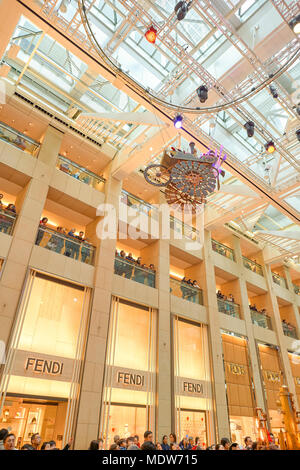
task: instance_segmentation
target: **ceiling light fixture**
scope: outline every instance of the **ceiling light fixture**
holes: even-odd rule
[[[271,93],[273,97],[273,98],[277,99],[278,98],[278,94],[277,90],[275,86],[271,84],[269,88]]]
[[[255,125],[254,122],[250,121],[249,121],[244,124],[244,128],[245,128],[247,132],[247,136],[249,137],[253,137],[254,133],[254,129]]]
[[[208,98],[208,89],[205,85],[201,85],[196,91],[198,96],[201,103],[204,103]]]
[[[269,142],[265,144],[265,148],[268,153],[273,154],[276,149],[275,145],[273,141],[269,141]]]
[[[177,16],[177,20],[180,21],[184,19],[192,3],[192,1],[186,2],[188,1],[179,1],[176,5],[174,10]]]
[[[155,43],[157,36],[157,30],[152,26],[146,31],[145,36],[146,39],[149,43],[153,44]]]
[[[300,34],[300,14],[295,17],[289,22],[289,25],[295,34]]]
[[[179,113],[174,119],[173,121],[174,125],[175,128],[178,129],[182,128],[183,118]]]

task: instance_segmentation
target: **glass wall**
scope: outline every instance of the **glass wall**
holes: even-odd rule
[[[0,420],[11,423],[11,427],[16,434],[18,442],[22,445],[30,440],[30,433],[39,432],[44,441],[50,435],[62,445],[71,435],[74,415],[79,391],[79,381],[87,330],[90,292],[88,288],[46,275],[32,270],[28,276],[13,333],[1,382]],[[46,422],[53,423],[47,427]]]
[[[228,411],[230,422],[231,437],[232,441],[244,445],[244,437],[248,435],[253,438],[257,435],[255,424],[255,398],[249,357],[248,352],[247,339],[223,333],[222,338],[224,363],[226,387]]]
[[[211,384],[211,375],[207,326],[189,321],[175,316],[173,326],[174,366],[174,380],[175,432],[177,436],[178,442],[185,437],[200,437],[200,441],[203,446],[212,444],[214,441],[214,429],[213,406]]]
[[[128,301],[113,297],[112,301],[109,332],[104,383],[103,404],[100,425],[100,433],[105,440],[106,449],[112,442],[115,434],[125,437],[136,434],[142,436],[146,429],[155,429],[155,397],[156,383],[155,379],[156,367],[156,312],[152,309]]]

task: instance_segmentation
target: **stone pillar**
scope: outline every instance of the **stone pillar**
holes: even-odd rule
[[[225,387],[225,378],[223,360],[222,339],[220,329],[220,315],[218,311],[218,307],[216,293],[216,283],[210,233],[205,230],[204,237],[204,248],[203,253],[204,257],[203,270],[203,276],[201,280],[201,284],[204,288],[204,303],[207,310],[209,326],[211,347],[210,349],[212,360],[213,380],[215,400],[216,424],[216,442],[219,442],[222,437],[226,437],[230,438],[230,431],[226,392]]]
[[[295,384],[293,377],[290,363],[287,350],[287,344],[285,336],[283,332],[282,324],[279,310],[278,303],[275,291],[276,288],[272,280],[272,276],[271,269],[269,265],[265,265],[265,273],[268,289],[270,296],[270,300],[272,307],[274,316],[273,317],[273,322],[274,330],[276,333],[280,350],[281,361],[286,382],[286,384],[290,391],[293,395],[296,409],[298,409],[298,405]]]
[[[7,257],[0,283],[0,321],[1,325],[0,334],[0,340],[8,344],[10,333],[14,320],[19,300],[21,295],[28,266],[32,250],[35,243],[39,223],[45,204],[53,168],[37,159],[33,177],[26,186],[20,193],[16,201],[17,214],[18,214],[12,238],[12,242]],[[40,152],[50,154],[53,161],[57,156],[57,149],[60,145],[63,134],[57,131],[54,139],[49,142],[46,138],[41,147]]]
[[[240,297],[241,301],[240,305],[241,311],[241,315],[245,322],[248,342],[249,353],[255,390],[256,400],[256,406],[261,408],[265,411],[266,407],[264,397],[264,391],[260,371],[260,363],[257,356],[257,348],[253,330],[253,326],[250,309],[249,309],[247,285],[245,279],[242,255],[239,238],[233,235],[233,246],[235,253],[236,261],[241,270],[240,271],[238,281],[240,292]]]
[[[116,244],[116,238],[112,239],[99,239],[96,234],[97,226],[101,219],[99,217],[87,227],[86,234],[96,246],[97,250],[95,265],[94,291],[88,339],[84,366],[84,370],[78,409],[78,416],[75,440],[75,449],[87,449],[90,441],[97,438],[99,434],[99,425],[102,402],[102,393],[106,356],[106,347],[110,315],[111,296],[114,272],[114,263]],[[116,209],[116,227],[118,227],[118,217],[119,197],[121,190],[121,182],[112,177],[108,177],[105,186],[105,203],[110,204]]]

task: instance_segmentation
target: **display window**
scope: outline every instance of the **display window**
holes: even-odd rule
[[[298,407],[299,410],[300,408],[300,355],[298,354],[293,353],[289,353],[289,358],[291,366],[292,373],[294,380]]]
[[[155,429],[156,370],[156,311],[151,309],[113,296],[112,300],[104,381],[103,402],[100,423],[100,434],[105,440],[105,446],[109,448],[115,434],[127,436],[135,434],[142,435],[146,429]]]
[[[282,416],[278,404],[280,387],[283,385],[283,375],[280,360],[279,351],[278,347],[259,343],[258,347],[261,369],[262,383],[264,388],[265,398],[267,406],[270,426],[273,433],[277,438],[282,426]]]
[[[90,289],[85,287],[32,270],[27,277],[8,352],[1,381],[1,390],[0,413],[2,421],[6,419],[5,412],[12,421],[18,442],[27,443],[31,427],[41,434],[42,440],[46,440],[52,428],[52,439],[62,444],[70,438],[80,389],[80,379],[87,332],[90,301]]]
[[[175,415],[174,424],[175,432],[179,439],[193,437],[199,437],[200,441],[203,446],[210,445],[215,441],[214,430],[213,402],[212,398],[211,381],[211,370],[209,352],[207,326],[186,320],[175,316],[173,322],[174,376],[174,401]]]
[[[238,337],[230,334],[222,333],[222,339],[223,353],[228,411],[230,424],[231,436],[232,441],[238,442],[240,445],[244,445],[244,438],[249,434],[254,440],[257,436],[257,430],[255,424],[256,411],[255,410],[256,406],[254,390],[247,342],[246,338]]]

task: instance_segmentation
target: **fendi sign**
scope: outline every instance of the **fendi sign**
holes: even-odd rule
[[[201,398],[208,398],[209,391],[208,383],[204,381],[180,377],[177,377],[177,391],[178,389],[180,395]]]
[[[31,370],[36,373],[38,374],[53,375],[62,375],[64,364],[61,362],[56,361],[52,360],[38,358],[32,357],[28,357],[25,362],[25,370]]]
[[[114,366],[108,366],[107,369],[108,373],[108,377],[112,377],[112,387],[117,388],[140,391],[147,391],[150,385],[151,377],[155,380],[154,374],[144,371]]]
[[[232,363],[229,363],[228,366],[229,372],[235,375],[245,375],[246,372],[245,369],[244,365]]]
[[[117,374],[117,383],[127,385],[132,385],[142,387],[145,385],[145,376],[140,374],[127,372],[122,371],[118,371]]]

